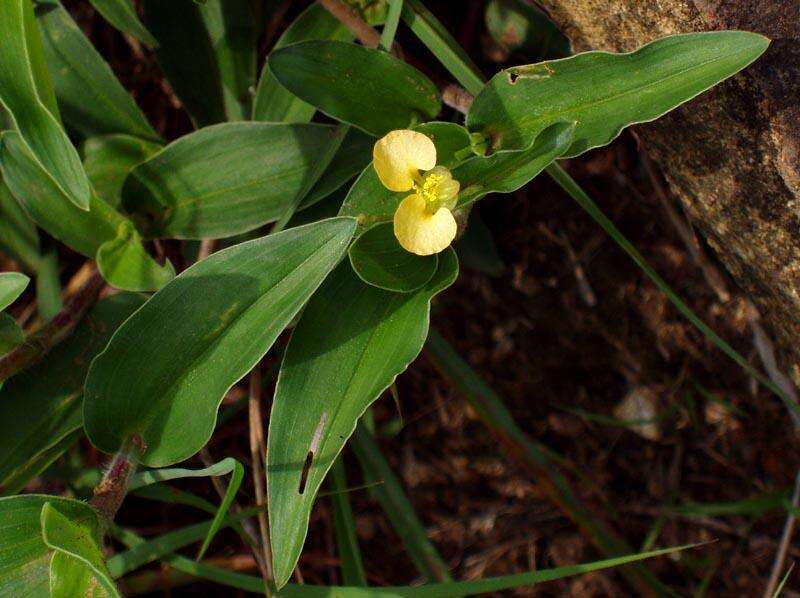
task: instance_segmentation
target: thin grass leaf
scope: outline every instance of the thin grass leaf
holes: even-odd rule
[[[207,534],[214,522],[211,520],[184,527],[149,540],[145,540],[128,530],[113,526],[109,529],[109,534],[131,548],[126,551],[109,558],[106,563],[111,575],[115,579],[146,564],[171,554],[175,551],[203,539]],[[257,514],[263,510],[261,507],[253,507],[236,514],[226,519],[225,525],[229,525],[233,521],[241,521]]]
[[[360,588],[343,586],[320,586],[288,584],[275,595],[284,598],[449,598],[459,595],[474,595],[531,585],[618,566],[678,552],[700,545],[687,545],[635,554],[583,564],[466,582],[450,582],[412,587],[406,586]],[[218,583],[225,586],[260,594],[264,593],[264,581],[259,577],[232,572],[221,568],[192,561],[186,557],[172,555],[162,559],[176,570]],[[129,530],[116,530],[115,535],[122,543],[132,547],[141,546],[144,540]]]
[[[553,163],[547,169],[548,173],[603,229],[633,260],[636,264],[659,288],[681,314],[718,348],[748,373],[782,400],[790,411],[800,416],[800,407],[776,385],[752,366],[747,360],[703,321],[694,312],[686,303],[648,263],[644,257],[622,233],[589,196],[560,165]]]
[[[219,530],[240,487],[244,476],[244,469],[241,463],[235,459],[228,457],[206,468],[198,470],[193,470],[181,468],[157,469],[149,470],[134,474],[129,485],[129,491],[133,491],[154,483],[175,479],[217,476],[222,476],[231,473],[231,478],[219,508],[215,510],[214,518],[197,556],[197,561],[202,558],[213,538]]]
[[[403,7],[402,18],[416,36],[436,57],[463,87],[475,95],[484,87],[485,79],[478,68],[459,44],[420,0],[406,0]]]
[[[380,47],[386,51],[390,51],[393,44],[400,18],[404,5],[403,0],[388,0],[389,7],[385,24],[381,33],[379,43]]]
[[[776,589],[771,598],[778,598],[780,595],[796,563],[797,562],[793,562],[788,569]]]
[[[435,366],[456,388],[506,448],[510,455],[532,470],[539,480],[539,484],[549,497],[601,551],[610,556],[629,553],[634,550],[609,527],[598,513],[589,510],[581,501],[572,486],[559,467],[570,465],[564,458],[547,447],[530,439],[518,426],[501,398],[455,351],[436,330],[431,330],[426,344],[427,354]],[[652,591],[666,595],[670,591],[646,568],[635,565],[621,569],[622,573],[632,584],[643,592]],[[588,476],[576,470],[581,479],[588,480]]]
[[[341,454],[332,467],[330,474],[330,480],[333,491],[331,495],[338,553],[341,560],[341,572],[344,585],[353,586],[368,586],[367,581],[357,537],[354,518],[348,495],[347,477]]]
[[[152,47],[157,46],[157,41],[141,22],[130,0],[90,0],[91,4],[102,16],[107,21],[116,28],[125,33]]]
[[[363,424],[359,423],[352,437],[351,445],[362,467],[366,483],[377,483],[370,490],[373,496],[378,500],[396,532],[400,537],[415,567],[422,576],[429,580],[448,581],[452,579],[449,574],[447,565],[428,538],[425,530],[397,478],[386,461],[373,437]]]

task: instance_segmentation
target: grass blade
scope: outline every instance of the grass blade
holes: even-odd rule
[[[568,173],[559,164],[554,163],[546,169],[548,173],[603,229],[631,258],[636,264],[656,285],[666,296],[676,309],[712,343],[753,377],[780,398],[791,412],[800,416],[800,407],[770,380],[748,363],[746,359],[695,314],[679,295],[675,292],[647,262],[642,255]]]
[[[417,570],[428,580],[451,581],[448,568],[436,549],[428,539],[424,528],[403,490],[401,485],[381,453],[377,444],[367,429],[360,422],[350,442],[364,471],[365,484],[377,483],[371,490],[373,496],[378,500],[396,532],[401,538]]]
[[[330,474],[330,479],[333,491],[331,497],[333,505],[333,513],[336,535],[337,547],[341,561],[342,580],[345,585],[354,586],[368,586],[357,538],[353,514],[348,495],[347,479],[344,465],[340,454],[332,468]]]
[[[455,351],[436,330],[431,329],[426,346],[427,354],[435,366],[456,388],[475,410],[512,456],[532,471],[552,502],[562,510],[596,547],[609,556],[630,553],[633,549],[609,527],[598,514],[589,510],[579,499],[568,480],[559,470],[558,465],[565,465],[565,460],[549,448],[533,441],[519,428],[502,400]],[[643,591],[648,589],[663,593],[669,592],[648,569],[639,566],[622,569],[622,573],[636,587]]]

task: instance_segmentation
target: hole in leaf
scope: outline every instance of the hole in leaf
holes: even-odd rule
[[[299,494],[303,494],[305,489],[309,472],[313,461],[314,455],[313,451],[308,451],[304,464],[302,472],[298,490]]]
[[[516,83],[519,77],[519,74],[515,72],[510,72],[508,73],[509,83],[512,84],[512,85]]]

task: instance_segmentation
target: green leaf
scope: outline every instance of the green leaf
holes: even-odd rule
[[[434,117],[440,112],[440,97],[437,87],[419,71],[384,51],[367,48],[350,43],[334,41],[306,41],[276,50],[270,55],[268,61],[270,69],[281,84],[294,94],[333,118],[349,123],[374,136],[380,136],[393,129],[402,129]]]
[[[47,108],[40,97],[33,73],[37,70],[37,76],[45,76],[32,62],[30,45],[41,45],[41,39],[32,15],[32,3],[27,0],[8,0],[0,4],[0,31],[4,32],[3,51],[0,55],[0,102],[10,113],[15,127],[37,161],[71,202],[85,211],[89,207],[91,190],[77,153],[55,116]],[[49,82],[41,84],[49,88]]]
[[[400,246],[394,234],[392,223],[387,222],[378,224],[362,233],[354,242],[349,251],[349,259],[354,270],[363,281],[373,286],[389,291],[410,292],[420,288],[432,278],[438,267],[438,255],[420,256],[409,252]]]
[[[134,474],[129,484],[129,491],[133,491],[148,485],[167,480],[195,477],[221,476],[232,472],[232,477],[210,527],[207,535],[198,554],[198,561],[203,556],[215,534],[221,527],[229,509],[241,485],[244,475],[244,469],[241,463],[230,457],[224,459],[213,465],[199,470],[192,470],[180,468],[150,470]]]
[[[121,31],[128,34],[151,47],[157,45],[156,40],[140,21],[130,0],[90,0],[91,4],[103,17],[108,22]]]
[[[112,334],[127,317],[143,304],[144,296],[132,293],[120,293],[103,299],[91,308],[70,337],[52,350],[44,360],[8,380],[0,391],[0,484],[5,492],[13,492],[30,480],[18,474],[42,453],[57,445],[82,426],[81,399],[84,380],[92,360],[106,345]]]
[[[215,424],[217,408],[227,390],[257,363],[328,273],[343,256],[356,225],[350,218],[336,218],[289,230],[227,248],[190,267],[159,291],[115,333],[105,351],[94,360],[86,382],[84,408],[85,429],[94,446],[111,453],[136,434],[146,446],[141,462],[155,468],[180,461],[196,453],[210,437]]]
[[[299,206],[301,210],[322,200],[341,188],[348,181],[360,173],[372,161],[372,151],[375,139],[354,128],[350,128],[346,136],[334,157],[322,175]]]
[[[392,220],[395,211],[400,202],[408,193],[398,193],[390,191],[383,186],[370,162],[352,186],[339,213],[358,218],[361,225],[368,226],[378,222]],[[469,133],[462,127],[453,123],[430,122],[417,126],[415,130],[425,133],[433,140],[437,150],[437,163],[452,169],[458,162],[457,154],[465,150],[471,155]]]
[[[50,562],[53,551],[44,543],[42,535],[41,514],[45,503],[49,503],[63,515],[78,523],[90,533],[90,537],[99,541],[100,528],[96,513],[90,506],[75,500],[53,496],[33,494],[0,498],[0,573],[0,596],[49,596]]]
[[[115,237],[117,228],[125,218],[92,194],[89,211],[80,209],[68,201],[60,189],[35,160],[19,134],[13,131],[5,131],[0,138],[0,167],[5,181],[14,196],[33,220],[49,234],[83,255],[92,258],[102,243]]]
[[[160,558],[168,557],[172,552],[198,541],[207,536],[214,520],[210,520],[178,529],[153,538],[146,541],[132,532],[112,526],[109,533],[131,549],[127,551],[120,553],[108,559],[107,564],[109,570],[115,579],[135,569]],[[263,507],[254,507],[242,511],[226,519],[225,524],[229,525],[252,517],[262,511]]]
[[[0,356],[4,355],[24,342],[25,338],[24,332],[13,317],[6,313],[0,313]],[[1,390],[4,382],[0,379],[0,388]]]
[[[449,248],[440,255],[438,272],[425,287],[414,293],[391,293],[363,283],[347,264],[340,265],[310,301],[289,342],[279,376],[269,424],[267,478],[270,532],[276,582],[279,587],[285,584],[297,563],[304,541],[313,500],[326,474],[364,411],[393,381],[419,353],[427,335],[430,303],[433,296],[451,284],[457,275],[457,260]]]
[[[571,157],[610,142],[628,125],[653,120],[737,72],[755,60],[768,46],[769,40],[761,35],[739,31],[719,31],[669,36],[650,43],[631,53],[621,54],[593,51],[562,59],[508,68],[495,75],[474,100],[466,119],[468,129],[485,134],[491,141],[493,149],[518,150],[527,148],[541,131],[559,121],[577,121],[574,142],[564,157]]]
[[[46,58],[61,113],[66,124],[83,136],[123,133],[155,140],[159,138],[132,98],[122,86],[105,61],[92,45],[64,8],[56,3],[38,4],[36,11],[37,20],[42,33]]]
[[[283,215],[306,183],[320,155],[325,153],[335,138],[336,128],[328,125],[264,123],[229,123],[205,128],[180,138],[145,162],[134,168],[125,183],[122,193],[124,206],[131,211],[147,211],[154,219],[147,232],[150,236],[189,239],[220,238],[252,230]]]
[[[22,273],[16,272],[0,272],[0,311],[5,309],[19,297],[28,285],[30,278]]]
[[[101,539],[96,518],[87,521],[81,517],[75,517],[61,512],[56,503],[46,502],[41,511],[42,538],[46,546],[57,552],[54,556],[63,555],[70,558],[64,559],[53,558],[51,562],[51,577],[80,575],[82,583],[86,583],[86,579],[80,574],[80,567],[76,570],[75,565],[79,564],[90,570],[94,578],[110,597],[120,597],[116,587],[111,579],[100,547]],[[53,591],[53,596],[69,597],[70,593]],[[91,592],[91,582],[86,584]],[[74,585],[69,588],[74,591]]]
[[[255,83],[255,42],[252,16],[249,0],[210,0],[200,3],[193,0],[144,0],[145,22],[159,43],[156,53],[159,62],[172,87],[198,126],[204,126],[229,120],[242,120],[249,115],[249,87]]]
[[[365,484],[371,485],[370,494],[377,499],[395,531],[400,538],[417,571],[428,581],[451,581],[447,566],[435,547],[428,538],[425,528],[417,515],[400,482],[383,456],[376,442],[364,425],[360,423],[356,430],[351,443],[363,471]]]
[[[265,61],[259,80],[253,108],[253,120],[272,122],[304,123],[310,121],[316,109],[297,97],[280,84],[270,70],[269,61]],[[274,46],[273,51],[300,41],[317,40],[352,41],[352,36],[346,28],[324,8],[315,2],[301,13],[283,33]]]
[[[491,232],[478,210],[473,210],[470,214],[467,228],[462,237],[455,242],[454,247],[462,267],[480,272],[492,277],[499,277],[506,267],[499,254]]]
[[[467,89],[481,88],[484,83],[484,78],[479,69],[460,45],[440,22],[424,5],[420,0],[405,0],[402,13],[402,17],[411,30],[449,71],[459,83]]]
[[[491,192],[510,193],[522,187],[536,176],[556,159],[569,150],[573,141],[576,128],[576,123],[556,123],[541,132],[529,148],[521,151],[499,152],[488,157],[478,156],[471,158],[454,169],[452,176],[462,184],[458,199],[458,206],[462,207],[471,204]]]
[[[249,120],[252,112],[252,98],[251,91],[256,82],[256,22],[251,5],[251,0],[207,0],[200,5],[200,12],[216,56],[220,74],[224,106],[228,120]]]
[[[168,260],[163,267],[154,261],[144,249],[140,235],[130,221],[125,220],[119,226],[117,236],[112,240],[107,241],[100,246],[95,257],[99,271],[105,280],[117,288],[134,291],[143,291],[156,290],[162,287],[175,277],[175,270]]]
[[[135,166],[145,161],[162,148],[160,144],[147,141],[137,137],[121,134],[92,137],[86,140],[82,147],[84,169],[94,189],[100,198],[116,209],[120,209],[122,204],[122,188],[126,177]]]
[[[344,585],[353,586],[368,586],[367,580],[359,547],[354,517],[348,495],[347,477],[341,455],[335,462],[331,470],[330,479],[332,487],[332,496],[333,514],[338,552],[341,563],[342,580]]]
[[[30,272],[35,272],[38,268],[42,258],[39,236],[35,226],[28,216],[13,197],[4,180],[0,176],[0,249],[9,257],[13,259]]]
[[[486,6],[485,19],[488,32],[499,45],[515,54],[528,58],[560,58],[571,54],[570,42],[541,9],[522,0],[490,0]]]

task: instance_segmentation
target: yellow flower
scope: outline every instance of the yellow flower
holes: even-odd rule
[[[449,170],[442,166],[436,166],[436,149],[430,138],[419,132],[408,130],[395,130],[387,134],[375,144],[373,152],[373,165],[381,183],[391,191],[416,191],[401,201],[393,217],[394,232],[401,246],[408,251],[420,255],[430,255],[440,252],[449,246],[455,237],[457,226],[451,210],[455,207],[460,184],[453,179]]]

